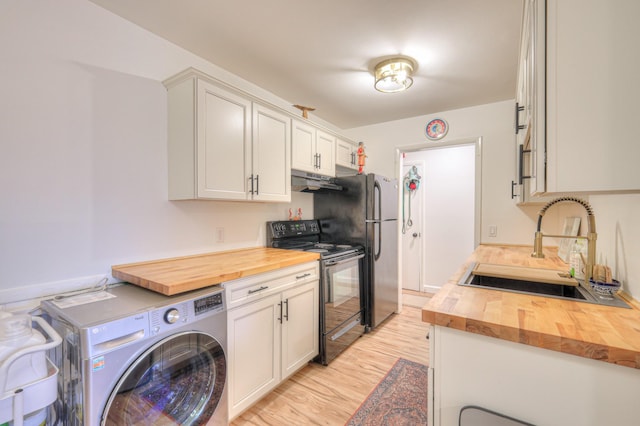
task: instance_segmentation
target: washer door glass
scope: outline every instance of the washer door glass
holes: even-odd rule
[[[187,332],[174,335],[157,343],[140,356],[127,370],[117,384],[107,403],[103,418],[103,425],[198,425],[205,424],[213,414],[221,398],[226,379],[226,361],[222,347],[212,336],[198,332]]]

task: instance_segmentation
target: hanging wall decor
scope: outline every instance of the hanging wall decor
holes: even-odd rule
[[[404,182],[403,187],[404,188],[402,202],[402,210],[403,216],[402,233],[404,234],[408,228],[412,228],[413,222],[411,216],[411,203],[412,197],[420,185],[421,176],[418,173],[417,167],[414,164],[405,175],[403,179]],[[405,198],[408,200],[405,208]]]

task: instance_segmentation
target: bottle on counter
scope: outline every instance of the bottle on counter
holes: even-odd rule
[[[573,245],[569,256],[570,274],[575,278],[580,279],[584,279],[584,268],[585,266],[583,261],[584,251],[582,241],[576,240]]]

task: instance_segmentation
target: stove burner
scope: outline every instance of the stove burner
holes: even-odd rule
[[[335,247],[339,249],[349,249],[353,247],[352,245],[344,244],[337,244]]]
[[[324,254],[329,253],[329,251],[328,249],[318,248],[311,248],[313,249],[308,249],[304,251],[311,252],[312,252]]]

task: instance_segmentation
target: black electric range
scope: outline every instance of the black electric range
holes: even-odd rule
[[[364,249],[361,245],[348,242],[338,241],[325,241],[318,220],[298,220],[296,221],[279,221],[267,222],[267,247],[306,251],[319,253],[322,260],[348,256],[362,253]]]

